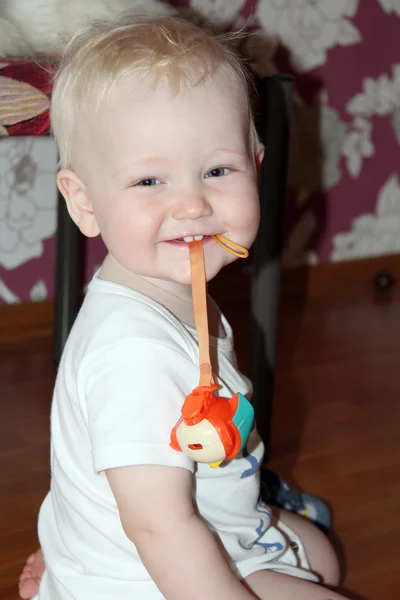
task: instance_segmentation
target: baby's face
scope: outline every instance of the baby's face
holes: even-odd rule
[[[165,80],[156,86],[151,82],[125,81],[119,85],[110,102],[100,110],[99,116],[88,124],[80,143],[79,157],[84,180],[102,236],[109,251],[122,267],[138,275],[183,283],[190,283],[189,249],[184,237],[203,236],[207,279],[214,277],[223,266],[236,259],[219,246],[210,236],[218,233],[248,248],[254,242],[259,222],[259,208],[255,151],[250,147],[248,110],[245,99],[230,74],[219,73],[208,84],[185,88],[174,96]]]

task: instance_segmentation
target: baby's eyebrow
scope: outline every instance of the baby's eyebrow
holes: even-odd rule
[[[169,156],[163,156],[151,155],[135,159],[135,160],[117,169],[112,173],[112,177],[115,178],[123,177],[129,174],[133,167],[142,167],[148,165],[165,165],[169,160]],[[217,147],[219,148],[214,148],[207,153],[211,155],[218,154],[228,154],[242,158],[246,158],[248,153],[246,148],[238,147]]]
[[[150,156],[134,160],[122,166],[117,169],[112,173],[112,177],[117,178],[122,175],[124,175],[130,171],[134,167],[140,167],[144,165],[161,163],[164,164],[168,161],[168,157],[154,156]]]
[[[242,157],[246,156],[247,152],[245,148],[217,148],[213,151],[216,153],[224,153],[236,155]]]
[[[164,163],[168,160],[168,156],[145,156],[145,157],[135,160],[135,164],[140,165],[148,163],[157,163],[161,162]]]

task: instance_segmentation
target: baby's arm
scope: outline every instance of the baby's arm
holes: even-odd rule
[[[122,467],[107,470],[106,474],[117,503],[123,528],[127,536],[135,545],[144,565],[166,600],[220,600],[225,597],[234,600],[254,600],[254,596],[236,579],[225,559],[213,535],[202,520],[195,513],[192,500],[192,473],[184,468],[150,465]]]

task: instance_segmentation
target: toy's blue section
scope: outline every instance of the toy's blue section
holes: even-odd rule
[[[241,441],[240,452],[245,447],[249,436],[253,426],[254,418],[254,408],[244,395],[238,392],[238,404],[237,409],[234,416],[232,420],[238,430],[241,437]]]

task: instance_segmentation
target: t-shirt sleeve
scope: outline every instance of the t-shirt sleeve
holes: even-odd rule
[[[185,455],[171,448],[169,444],[171,430],[181,415],[181,408],[186,396],[198,384],[199,370],[191,358],[169,346],[153,342],[133,341],[120,343],[102,352],[86,365],[83,381],[83,409],[91,442],[94,468],[98,472],[115,467],[151,464],[182,467],[194,471],[194,462]]]

